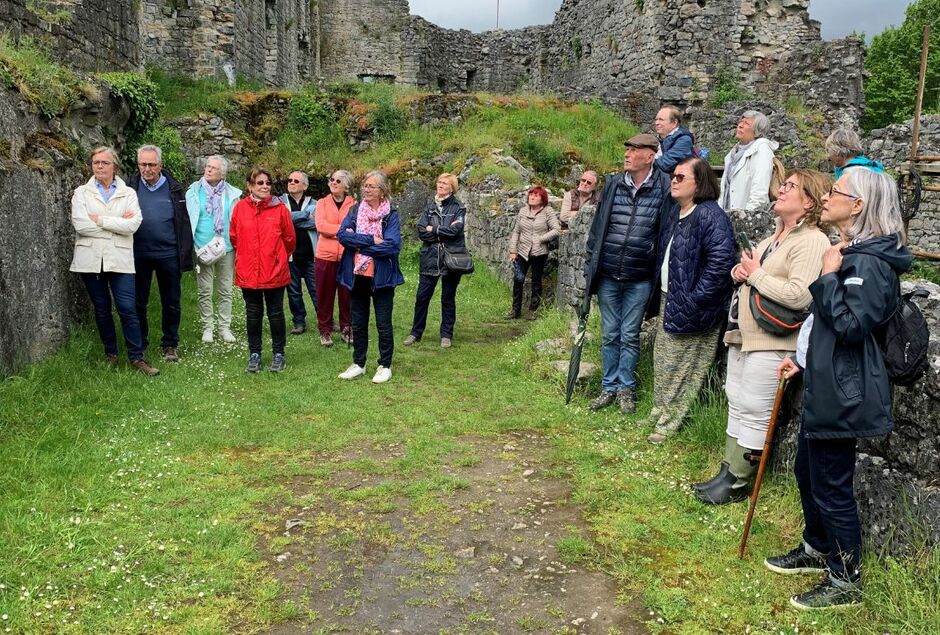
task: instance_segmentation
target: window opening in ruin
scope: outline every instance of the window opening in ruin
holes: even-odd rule
[[[446,78],[442,76],[438,76],[436,81],[438,90],[442,92],[445,92],[446,88]]]
[[[697,3],[699,7],[704,8],[706,5],[706,1],[704,0],[697,0]]]
[[[476,78],[477,70],[475,69],[468,69],[466,72],[466,89],[470,90],[474,87]]]
[[[265,0],[265,24],[267,29],[274,29],[276,26],[276,0]]]
[[[360,82],[368,84],[377,83],[385,83],[392,84],[395,82],[396,76],[392,75],[378,74],[358,74],[358,78]]]

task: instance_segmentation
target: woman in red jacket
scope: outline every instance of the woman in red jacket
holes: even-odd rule
[[[262,320],[266,304],[272,339],[273,358],[270,370],[278,373],[286,367],[284,351],[286,336],[286,328],[283,304],[285,290],[290,281],[288,261],[297,243],[289,209],[277,199],[271,196],[272,176],[268,170],[256,167],[251,171],[246,184],[249,195],[239,201],[232,212],[230,223],[230,242],[235,250],[235,283],[242,291],[246,306],[247,330],[249,353],[247,372],[256,373],[261,370]]]

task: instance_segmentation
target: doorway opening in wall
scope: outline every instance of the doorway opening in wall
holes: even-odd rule
[[[446,78],[442,76],[438,76],[436,81],[438,90],[443,93],[446,92],[447,83]]]
[[[467,91],[471,91],[475,90],[476,86],[475,87],[477,71],[476,69],[467,69],[466,74],[466,79],[465,86]]]
[[[360,82],[368,84],[377,83],[381,83],[394,84],[397,76],[384,74],[358,74],[357,76]]]

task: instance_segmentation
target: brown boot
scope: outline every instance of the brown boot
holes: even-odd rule
[[[148,362],[143,359],[138,359],[131,362],[132,367],[139,372],[149,377],[157,376],[161,372],[156,368],[151,366]]]

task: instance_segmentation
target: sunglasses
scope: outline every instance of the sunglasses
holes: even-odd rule
[[[287,182],[289,184],[298,184],[303,182],[299,179],[288,179]]]
[[[671,180],[677,182],[677,183],[681,183],[686,179],[686,175],[682,174],[674,174],[671,176]]]
[[[255,187],[256,186],[268,186],[272,185],[271,181],[263,180],[259,180],[254,182]]]
[[[331,183],[341,184],[343,183],[342,179],[336,178],[330,178],[329,181]]]
[[[594,181],[593,181],[589,179],[581,178],[580,181],[580,183],[582,183],[590,185],[594,185]]]

